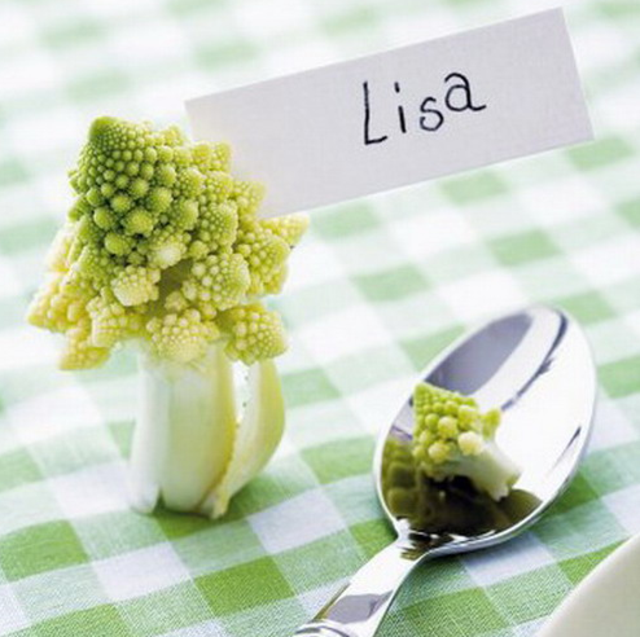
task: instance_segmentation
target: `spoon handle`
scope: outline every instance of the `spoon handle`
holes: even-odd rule
[[[400,587],[413,568],[426,554],[425,549],[420,550],[399,539],[376,555],[358,571],[347,585],[336,594],[311,622],[299,628],[295,635],[309,637],[373,637]]]

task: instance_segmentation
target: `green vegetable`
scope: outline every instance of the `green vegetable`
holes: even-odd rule
[[[66,334],[66,345],[59,365],[64,369],[92,368],[104,363],[116,345],[130,340],[141,347],[141,396],[132,454],[132,481],[135,501],[140,509],[151,510],[161,498],[169,508],[222,515],[230,499],[270,458],[282,435],[284,412],[277,372],[272,359],[286,350],[285,332],[278,314],[265,308],[260,298],[280,291],[287,275],[287,258],[309,224],[305,214],[263,220],[256,215],[264,191],[259,184],[236,180],[230,174],[230,150],[225,144],[189,143],[176,126],[155,132],[149,124],[135,124],[105,116],[94,120],[76,168],[69,173],[76,199],[51,249],[48,278],[29,308],[28,319],[34,325]],[[249,397],[241,419],[237,415],[232,363],[236,360],[248,365]]]
[[[484,533],[490,533],[510,527],[530,514],[539,504],[539,500],[528,492],[512,488],[506,497],[496,501],[487,494],[476,490],[466,477],[454,477],[447,480],[437,481],[427,476],[414,457],[414,443],[410,440],[402,440],[391,437],[385,442],[382,461],[382,493],[387,507],[396,518],[409,520],[412,529],[430,534],[435,533],[452,533],[475,536]]]
[[[501,412],[495,408],[482,415],[474,399],[425,383],[420,383],[415,388],[413,397],[414,415],[414,435],[413,456],[427,476],[436,481],[444,481],[458,476],[468,478],[477,491],[487,494],[496,501],[507,496],[520,474],[518,467],[500,450],[495,441],[495,434],[501,419]]]

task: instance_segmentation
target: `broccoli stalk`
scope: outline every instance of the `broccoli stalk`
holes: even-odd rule
[[[217,518],[226,511],[230,498],[264,467],[277,447],[284,429],[284,407],[277,370],[272,360],[259,361],[249,368],[248,400],[241,418],[238,422],[232,365],[222,346],[214,344],[198,364],[186,365],[156,362],[145,354],[140,357],[140,401],[132,448],[131,483],[135,507],[144,512],[152,511],[160,499],[171,509],[181,511],[195,511]]]
[[[246,484],[265,466],[275,451],[282,436],[285,418],[284,407],[277,370],[272,360],[264,360],[249,367],[248,385],[250,396],[237,432],[236,441],[230,461],[222,480],[211,490],[203,504],[203,511],[217,518],[226,511],[230,498]]]
[[[280,292],[286,277],[288,256],[309,223],[303,214],[264,220],[257,215],[263,189],[257,184],[235,180],[230,174],[229,148],[223,144],[190,144],[177,127],[156,131],[147,124],[136,124],[104,116],[94,121],[76,167],[69,175],[76,199],[55,241],[48,261],[49,277],[30,306],[28,320],[34,325],[66,334],[66,345],[59,364],[64,370],[102,366],[115,346],[131,340],[141,348],[139,409],[131,458],[134,501],[141,510],[151,510],[160,498],[168,508],[219,516],[225,512],[230,498],[267,463],[282,435],[284,412],[278,375],[272,359],[286,351],[286,337],[279,315],[263,306],[262,297]],[[237,390],[231,365],[237,361],[248,367],[249,398],[241,418],[236,414]]]
[[[496,408],[481,415],[475,399],[425,383],[420,383],[415,387],[413,399],[415,421],[413,455],[426,475],[436,481],[451,479],[458,476],[468,478],[477,491],[487,494],[496,501],[508,495],[520,474],[519,468],[495,443],[495,434],[501,419],[501,413]]]

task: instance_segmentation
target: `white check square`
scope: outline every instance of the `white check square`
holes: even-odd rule
[[[465,555],[463,561],[466,569],[477,584],[481,586],[488,586],[512,577],[556,563],[554,557],[542,543],[532,533],[527,533],[510,542],[493,548],[489,551],[482,551]]]
[[[640,533],[640,485],[636,484],[629,487],[604,496],[603,501],[607,508],[630,535]]]
[[[31,398],[18,403],[11,407],[8,411],[8,418],[19,438],[26,444],[44,440],[80,427],[87,428],[102,425],[103,418],[86,390],[79,386],[71,384],[51,392],[43,392]],[[31,342],[26,352],[34,358],[38,356],[36,349],[38,344],[42,346],[40,357],[46,352],[46,346],[51,346],[49,333],[41,332],[46,339],[34,338],[35,343]],[[18,348],[19,339],[13,347]]]
[[[130,507],[126,482],[126,468],[124,462],[119,461],[111,463],[90,466],[80,471],[49,479],[48,484],[65,516],[69,519],[76,519],[121,510],[126,510]]]
[[[514,276],[503,270],[497,269],[480,273],[461,280],[451,282],[438,290],[439,295],[447,302],[460,322],[469,323],[483,319],[489,315],[496,315],[513,310],[528,304],[529,300],[517,282]]]
[[[255,514],[248,518],[250,525],[268,553],[273,554],[307,544],[342,530],[345,525],[339,513],[331,501],[320,489],[304,493]]]
[[[122,601],[146,595],[175,585],[186,581],[190,579],[189,571],[174,551],[170,543],[163,543],[93,563],[93,567],[105,591],[112,601]]]
[[[20,630],[29,626],[30,622],[26,616],[10,584],[5,584],[0,586],[0,634],[8,634],[14,631]]]

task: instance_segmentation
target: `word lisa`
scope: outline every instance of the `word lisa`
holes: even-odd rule
[[[406,135],[411,128],[429,132],[436,132],[445,122],[445,112],[481,111],[487,108],[486,104],[474,103],[470,83],[467,77],[461,73],[453,72],[445,76],[444,83],[445,94],[441,104],[435,96],[427,96],[423,98],[418,108],[418,117],[412,128],[408,121],[408,110],[401,102],[401,86],[399,82],[394,82],[393,86],[395,94],[399,96],[397,107],[397,124],[399,132]],[[373,101],[368,80],[362,83],[364,110],[364,146],[385,142],[392,135],[391,130],[371,132],[374,127]]]

